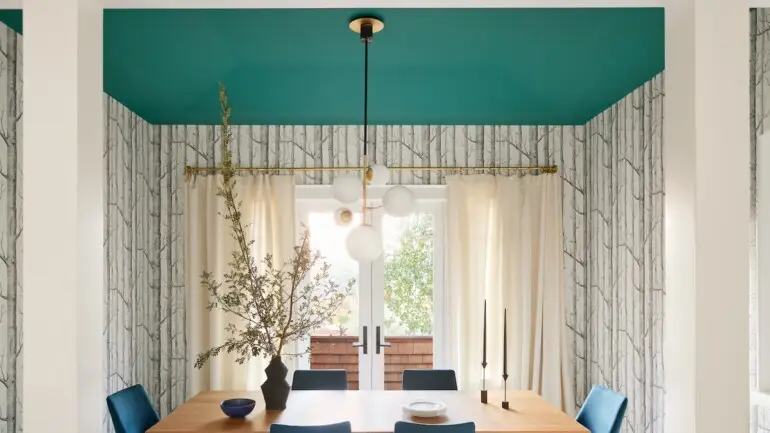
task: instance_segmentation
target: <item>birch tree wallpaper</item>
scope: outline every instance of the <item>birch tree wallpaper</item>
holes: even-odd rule
[[[22,231],[23,227],[21,186],[23,177],[21,168],[22,162],[22,119],[23,115],[22,84],[22,38],[15,32],[0,23],[0,102],[0,182],[0,265],[0,430],[11,433],[22,431],[22,361],[23,356],[22,299],[21,261],[22,255]]]
[[[662,155],[664,78],[662,73],[589,122],[587,128],[589,156],[588,163],[589,243],[588,248],[588,295],[583,306],[585,315],[581,324],[586,327],[574,332],[587,334],[589,343],[584,346],[584,362],[591,382],[608,385],[626,395],[629,402],[624,426],[628,432],[662,432],[664,409],[663,327],[664,313],[664,192]],[[580,360],[582,354],[578,351],[575,356]]]
[[[160,136],[160,127],[152,126],[113,99],[105,96],[105,314],[105,396],[136,383],[144,385],[156,409],[164,416],[184,400],[187,393],[187,373],[181,239],[182,225],[179,186],[185,179],[174,170],[176,164],[171,144]],[[105,410],[104,417],[105,431],[111,431],[112,423]]]

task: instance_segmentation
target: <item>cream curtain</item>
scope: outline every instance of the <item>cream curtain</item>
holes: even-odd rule
[[[232,252],[236,247],[227,222],[220,214],[224,211],[223,199],[216,195],[222,176],[206,176],[189,180],[186,184],[185,233],[185,249],[187,296],[188,355],[190,360],[191,396],[202,390],[257,390],[264,380],[264,369],[268,363],[264,359],[253,359],[241,365],[235,363],[234,357],[224,353],[213,359],[201,369],[195,369],[193,365],[198,354],[217,344],[221,344],[227,336],[224,330],[227,323],[235,322],[235,318],[218,310],[207,311],[209,295],[200,283],[202,271],[213,271],[218,281],[222,281],[222,275],[227,271]],[[254,241],[254,257],[258,261],[271,252],[278,263],[282,263],[292,255],[295,241],[295,207],[294,178],[290,176],[255,175],[239,177],[236,184],[236,191],[242,203],[243,223],[248,225]],[[290,367],[289,360],[283,360]]]
[[[556,175],[545,174],[537,176],[509,177],[481,175],[448,177],[448,236],[450,336],[450,362],[457,371],[461,389],[480,389],[481,375],[484,300],[487,299],[487,389],[502,388],[503,309],[507,309],[509,389],[529,389],[537,392],[553,404],[568,413],[574,413],[574,399],[569,361],[563,292],[563,234],[561,202],[561,179]]]

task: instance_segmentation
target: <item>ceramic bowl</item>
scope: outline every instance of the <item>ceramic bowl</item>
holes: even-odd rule
[[[255,400],[243,398],[237,398],[235,399],[229,399],[222,402],[220,406],[224,414],[231,418],[243,418],[252,412],[256,404]]]

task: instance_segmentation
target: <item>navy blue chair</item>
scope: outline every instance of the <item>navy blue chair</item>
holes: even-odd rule
[[[135,385],[117,392],[107,397],[107,405],[114,427],[116,433],[144,433],[149,429],[159,422],[159,417],[153,408],[149,398],[142,385]]]
[[[270,427],[270,433],[351,433],[352,430],[350,422],[343,422],[335,424],[314,426],[299,426],[276,424],[272,424]]]
[[[399,421],[395,423],[394,433],[476,433],[475,423],[471,422],[456,424],[433,424],[429,425],[425,424],[419,424],[403,421]]]
[[[346,371],[341,369],[330,369],[326,370],[295,370],[292,382],[292,390],[347,390],[348,388]]]
[[[447,391],[458,390],[456,376],[454,370],[428,370],[404,370],[402,380],[402,390],[411,390],[428,391],[432,390],[439,391]]]
[[[590,392],[579,412],[576,419],[578,423],[587,428],[593,433],[619,433],[627,406],[628,401],[627,397],[621,395],[606,387],[595,385]]]

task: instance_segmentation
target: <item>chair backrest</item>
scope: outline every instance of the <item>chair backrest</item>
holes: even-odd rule
[[[419,424],[402,421],[397,421],[394,428],[394,433],[475,433],[476,429],[474,422],[468,422],[456,424]]]
[[[454,370],[404,370],[402,380],[402,390],[425,390],[423,391],[434,390],[440,391],[447,390],[457,390],[458,388]]]
[[[348,388],[346,371],[341,369],[331,369],[327,370],[295,370],[292,382],[292,390],[347,390]]]
[[[142,385],[135,385],[117,392],[107,397],[107,405],[116,433],[143,433],[159,422],[159,417],[153,408],[149,398]]]
[[[352,430],[350,422],[343,422],[335,424],[314,426],[298,426],[278,424],[272,424],[270,427],[270,433],[351,433]]]
[[[593,433],[619,433],[628,402],[627,397],[621,395],[606,387],[595,385],[590,392],[579,412],[576,418],[578,423],[587,428]]]

